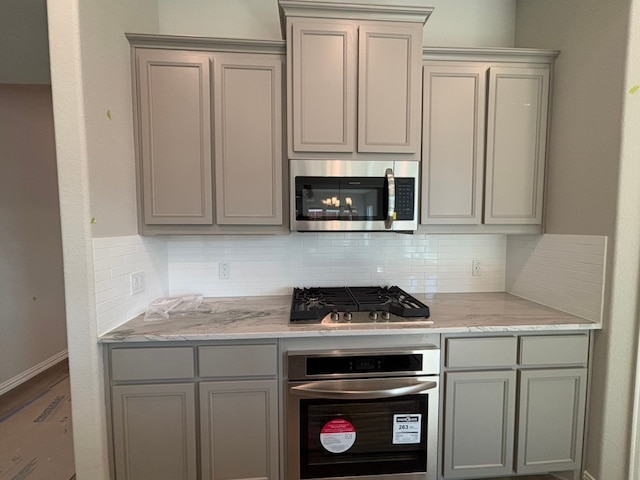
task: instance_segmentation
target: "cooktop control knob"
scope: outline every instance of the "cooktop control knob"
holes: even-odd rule
[[[345,311],[345,313],[343,315],[344,320],[347,321],[351,321],[352,319],[352,313],[349,311]]]
[[[382,312],[381,316],[383,320],[388,321],[390,320],[390,315],[389,311],[386,311],[386,310]]]
[[[335,322],[339,321],[340,320],[340,316],[338,312],[335,309],[330,315],[330,319]]]
[[[369,314],[369,318],[372,320],[377,320],[378,318],[378,312],[374,310],[371,310]]]

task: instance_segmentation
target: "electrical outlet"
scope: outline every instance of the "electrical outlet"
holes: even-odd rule
[[[219,278],[222,279],[230,279],[231,275],[230,264],[226,263],[220,263],[219,266]]]
[[[130,274],[131,295],[136,295],[144,292],[146,287],[145,284],[145,273],[142,271],[138,272]]]
[[[474,260],[472,264],[472,276],[481,276],[482,274],[482,270],[481,261],[479,260]]]

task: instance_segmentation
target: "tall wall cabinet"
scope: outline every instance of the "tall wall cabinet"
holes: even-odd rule
[[[288,115],[288,149],[290,158],[326,157],[355,159],[367,158],[367,154],[402,154],[404,159],[420,159],[421,112],[421,67],[423,26],[433,9],[429,7],[385,7],[347,3],[323,3],[320,7],[308,1],[280,0],[279,5],[286,22],[283,26],[287,43]]]
[[[277,233],[287,231],[285,220],[286,195],[283,190],[286,160],[283,156],[283,92],[284,46],[282,42],[259,42],[212,39],[185,40],[181,38],[129,35],[132,51],[134,79],[134,101],[140,229],[142,234],[175,233]]]
[[[533,50],[491,51],[452,49],[425,49],[423,73],[423,163],[421,224],[430,225],[541,225],[542,214],[549,103],[550,78],[553,61],[558,52]]]

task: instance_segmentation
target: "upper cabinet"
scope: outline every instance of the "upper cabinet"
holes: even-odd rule
[[[129,36],[132,46],[134,66],[134,101],[140,230],[142,234],[217,233],[286,233],[284,209],[286,204],[283,188],[286,171],[283,167],[283,78],[284,59],[282,42],[257,42],[203,39],[186,41],[167,37]]]
[[[502,51],[493,53],[476,50],[441,49],[436,51],[425,50],[423,81],[423,158],[421,223],[428,225],[470,225],[539,226],[542,221],[542,214],[551,67],[557,52],[541,51]]]
[[[368,5],[314,3],[307,0],[280,0],[281,11],[286,19],[284,26],[287,43],[288,154],[290,158],[327,158],[355,159],[392,154],[399,158],[420,160],[421,143],[421,70],[423,25],[432,11],[430,7],[396,7]]]

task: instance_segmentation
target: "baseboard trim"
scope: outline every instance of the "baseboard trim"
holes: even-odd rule
[[[596,478],[594,477],[585,470],[583,473],[583,480],[596,480]]]
[[[59,353],[34,366],[18,375],[0,384],[0,395],[2,395],[32,378],[58,363],[68,357],[68,350],[66,349]]]

